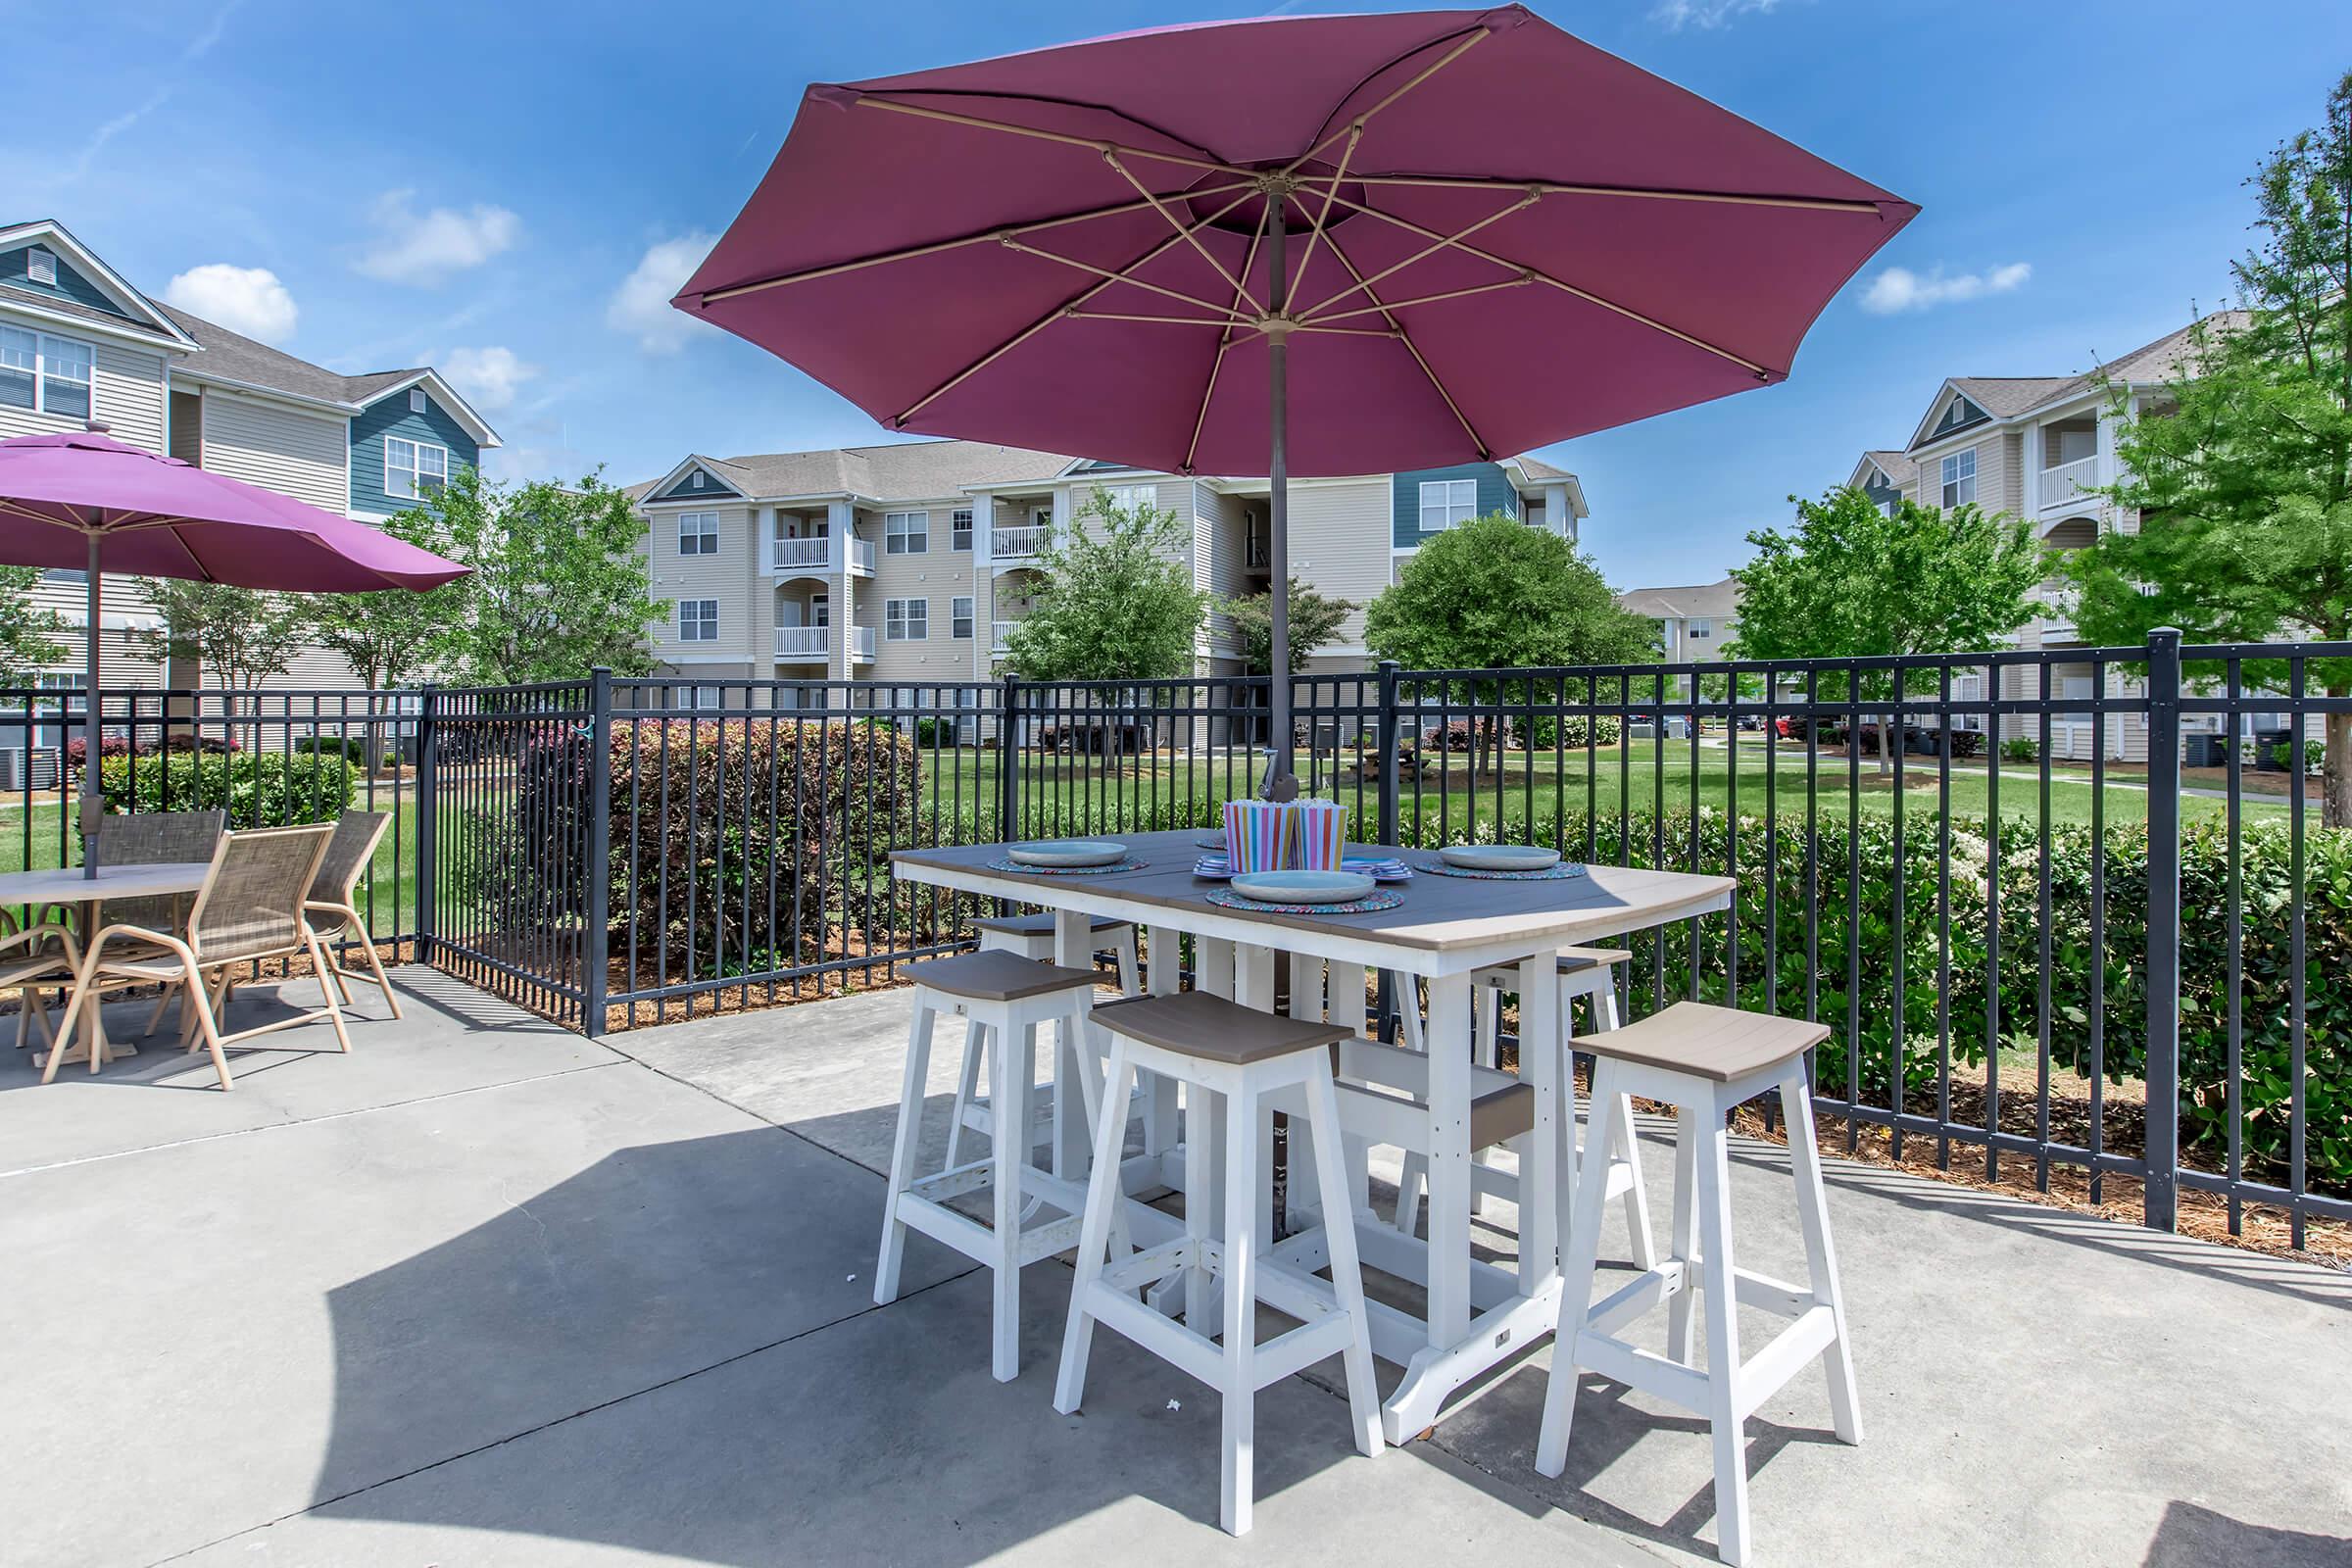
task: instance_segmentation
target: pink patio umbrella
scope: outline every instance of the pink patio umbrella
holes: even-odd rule
[[[85,756],[80,795],[84,873],[95,877],[94,837],[99,810],[101,571],[208,580],[263,589],[313,592],[362,592],[399,588],[422,591],[453,580],[470,569],[347,518],[187,464],[117,442],[96,430],[0,439],[0,563],[79,569],[87,572]]]
[[[1287,585],[1287,479],[1485,462],[1786,378],[1801,336],[1833,295],[1918,209],[1735,116],[1511,6],[1487,11],[1275,18],[1147,30],[906,75],[813,87],[765,178],[673,304],[779,354],[893,428],[1066,451],[1181,473],[1270,474],[1271,575]],[[1274,794],[1288,794],[1289,683],[1273,679]],[[1287,595],[1273,596],[1273,670],[1288,670]]]

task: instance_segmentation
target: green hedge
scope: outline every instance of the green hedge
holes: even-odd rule
[[[153,811],[225,808],[232,830],[334,821],[353,806],[359,771],[349,760],[333,754],[267,755],[239,754],[163,754],[100,759],[100,787],[110,811]]]

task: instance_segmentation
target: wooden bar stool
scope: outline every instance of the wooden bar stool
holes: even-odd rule
[[[1054,1022],[1079,1042],[1085,1040],[1095,977],[1090,970],[1046,965],[1003,952],[983,952],[911,964],[913,1013],[886,1198],[884,1229],[874,1290],[877,1305],[896,1299],[906,1231],[917,1229],[991,1269],[995,1276],[992,1370],[998,1381],[1011,1381],[1018,1372],[1019,1274],[1025,1264],[1067,1250],[1077,1239],[1079,1220],[1066,1188],[1048,1188],[1032,1164],[1029,1139],[993,1137],[988,1157],[958,1164],[952,1155],[939,1172],[915,1175],[932,1040],[940,1012],[966,1017],[974,1040],[985,1031],[992,1045],[992,1103],[1004,1108],[1010,1126],[1028,1127],[1039,1025]],[[986,1189],[993,1195],[993,1224],[984,1225],[947,1205],[950,1200]],[[1089,1125],[1096,1119],[1096,1087],[1092,1072],[1079,1073]],[[1060,1216],[1024,1226],[1025,1200],[1030,1213],[1047,1204],[1063,1211]]]
[[[1726,1563],[1744,1564],[1749,1548],[1743,1423],[1753,1409],[1816,1357],[1825,1364],[1836,1435],[1848,1445],[1860,1442],[1857,1399],[1812,1120],[1804,1058],[1830,1032],[1824,1025],[1684,1001],[1644,1020],[1584,1042],[1596,1057],[1595,1105],[1638,1096],[1678,1107],[1675,1214],[1671,1254],[1599,1301],[1591,1300],[1605,1187],[1592,1182],[1579,1190],[1572,1218],[1562,1306],[1538,1450],[1537,1469],[1554,1477],[1564,1468],[1580,1367],[1659,1396],[1709,1418],[1713,1435],[1719,1554]],[[1728,1113],[1739,1104],[1777,1087],[1786,1106],[1797,1214],[1807,1259],[1808,1283],[1796,1286],[1736,1266],[1731,1221]],[[1642,1351],[1612,1336],[1614,1331],[1663,1301],[1669,1305],[1669,1356]],[[1741,1359],[1736,1304],[1762,1308],[1793,1320],[1753,1357]],[[1692,1290],[1707,1293],[1705,1369],[1692,1362]],[[1605,1158],[1634,1153],[1617,1115],[1606,1116]]]
[[[1099,1321],[1218,1391],[1222,1399],[1221,1524],[1232,1535],[1246,1534],[1251,1524],[1253,1395],[1259,1389],[1337,1353],[1343,1357],[1356,1446],[1367,1456],[1380,1451],[1380,1419],[1361,1281],[1347,1191],[1331,1050],[1353,1034],[1348,1027],[1268,1014],[1200,991],[1109,1003],[1092,1015],[1111,1039],[1106,1103],[1121,1104],[1136,1072],[1150,1070],[1185,1086],[1187,1124],[1212,1094],[1220,1100],[1224,1137],[1213,1140],[1188,1125],[1185,1235],[1133,1255],[1115,1227],[1121,1197],[1118,1128],[1100,1120],[1054,1403],[1066,1415],[1081,1405],[1094,1325]],[[1269,1179],[1255,1135],[1265,1096],[1295,1090],[1303,1094],[1321,1205],[1342,1220],[1327,1227],[1330,1282],[1265,1254],[1275,1239],[1258,1228],[1258,1186]],[[1155,1284],[1187,1271],[1222,1283],[1221,1344],[1193,1310],[1181,1325],[1140,1300]],[[1213,1234],[1211,1204],[1195,1199],[1212,1190],[1208,1166],[1212,1142],[1223,1144],[1224,1236]],[[1254,1310],[1260,1299],[1301,1322],[1300,1326],[1259,1345]]]
[[[967,1129],[994,1138],[994,1118],[990,1100],[980,1092],[981,1075],[985,1072],[985,1034],[975,1026],[967,1031],[949,1137],[947,1164],[957,1163],[962,1133]],[[1027,915],[976,918],[980,952],[1007,952],[1037,962],[1053,963],[1055,944],[1055,917],[1051,911]],[[1122,995],[1142,995],[1136,930],[1132,923],[1098,915],[1091,918],[1091,937],[1098,951],[1113,951],[1118,965]],[[1050,1131],[1052,1106],[1043,1106],[1032,1131],[1032,1143]]]

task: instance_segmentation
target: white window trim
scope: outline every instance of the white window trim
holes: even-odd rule
[[[905,598],[884,600],[884,642],[912,642],[928,640],[928,598]],[[919,613],[909,614],[910,608],[920,606]],[[913,629],[918,620],[921,628],[919,634]]]
[[[1419,481],[1417,495],[1419,531],[1426,534],[1445,530],[1477,517],[1477,481],[1473,479]],[[1438,524],[1433,528],[1430,519],[1433,511],[1441,515]],[[1433,501],[1432,491],[1439,492]]]
[[[678,551],[679,555],[713,556],[718,554],[718,514],[712,511],[684,512],[678,514]],[[689,539],[695,540],[695,548],[688,549]]]
[[[928,555],[929,513],[921,511],[885,512],[883,519],[885,555]],[[919,547],[911,542],[918,537],[922,540]],[[898,530],[893,532],[894,523]]]
[[[412,413],[420,415],[427,412],[428,406],[426,394],[421,387],[412,387],[409,394],[409,408]]]
[[[1099,486],[1104,493],[1108,505],[1130,514],[1142,508],[1158,509],[1158,486],[1154,483],[1131,483],[1118,485]]]
[[[386,435],[384,442],[384,463],[383,487],[385,495],[397,499],[427,499],[420,484],[424,475],[422,455],[428,451],[439,453],[441,458],[440,479],[442,488],[446,488],[450,477],[451,454],[448,448],[436,444]],[[409,449],[411,464],[405,470],[398,468],[394,462],[395,446]],[[394,474],[404,470],[408,475],[409,489],[396,488]]]
[[[1939,466],[1939,497],[1941,505],[1947,509],[1976,502],[1978,466],[1975,447],[1971,447],[1942,458]],[[1965,485],[1967,494],[1959,494]]]
[[[974,524],[974,508],[958,508],[953,512],[951,521],[951,550],[967,551],[973,549]]]
[[[969,640],[975,635],[976,621],[976,596],[954,596],[951,601],[951,634],[953,639]]]
[[[676,619],[679,642],[714,642],[719,640],[718,601],[713,598],[676,600]]]
[[[95,371],[97,356],[95,345],[85,340],[24,327],[10,326],[4,330],[20,333],[32,340],[32,364],[29,368],[33,383],[33,403],[29,412],[48,414],[54,413],[48,406],[49,382],[53,379],[83,387],[87,412],[56,416],[99,418]],[[79,351],[83,358],[81,377],[53,376],[50,368],[50,349],[53,344],[70,346]]]
[[[28,248],[27,261],[27,280],[54,286],[58,285],[58,259],[55,252],[43,246],[36,245]],[[47,276],[41,277],[39,263],[46,263]]]

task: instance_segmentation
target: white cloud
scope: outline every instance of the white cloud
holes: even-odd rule
[[[1659,0],[1650,13],[1651,20],[1671,30],[1679,31],[1689,27],[1712,30],[1726,26],[1739,17],[1750,15],[1768,15],[1777,9],[1782,0]]]
[[[522,384],[540,375],[540,368],[520,360],[511,349],[501,346],[454,349],[438,365],[444,375],[478,410],[488,413],[510,408]]]
[[[2021,262],[1994,267],[1985,272],[1946,275],[1940,267],[1923,276],[1901,267],[1889,268],[1873,277],[1860,303],[1869,313],[1886,315],[1930,309],[1942,304],[1967,302],[1989,295],[2013,292],[2030,280],[2032,265]]]
[[[652,245],[629,275],[621,282],[607,304],[606,320],[612,328],[636,335],[641,348],[652,353],[675,353],[701,322],[672,308],[669,302],[716,242],[716,235],[698,230]]]
[[[299,311],[288,290],[270,270],[217,263],[199,266],[171,278],[163,294],[167,303],[263,343],[281,344],[295,333]]]
[[[520,234],[520,220],[511,210],[478,203],[466,212],[440,207],[419,216],[412,207],[413,190],[397,190],[378,198],[370,215],[379,234],[355,264],[361,272],[390,282],[419,286],[433,286],[454,273],[476,267],[514,246]]]

